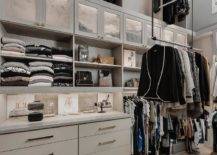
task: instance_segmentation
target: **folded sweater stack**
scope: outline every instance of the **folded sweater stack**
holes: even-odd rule
[[[25,46],[25,42],[22,41],[22,40],[5,37],[2,37],[1,39],[1,43],[4,45],[1,47],[2,54],[14,55],[19,56],[24,56],[25,54],[25,50],[26,50]]]
[[[30,86],[52,86],[53,80],[53,78],[54,72],[52,68],[53,66],[53,64],[49,62],[37,61],[33,62],[31,62],[29,63],[31,74],[29,85]]]
[[[72,62],[73,56],[73,54],[71,53],[73,53],[71,49],[66,49],[59,47],[57,48],[52,48],[52,51],[53,59],[61,61],[68,61]]]
[[[49,47],[42,45],[36,46],[38,45],[27,45],[26,48],[26,54],[27,56],[38,57],[48,58],[52,58],[52,49]]]
[[[19,62],[5,62],[7,63],[3,63],[1,69],[1,85],[4,86],[28,86],[29,82],[30,73],[30,69],[23,63]]]
[[[61,63],[57,63],[59,64],[54,64],[54,81],[53,86],[63,86],[61,87],[68,86],[73,86],[73,75],[72,77],[73,73],[72,66],[71,66],[67,64]]]

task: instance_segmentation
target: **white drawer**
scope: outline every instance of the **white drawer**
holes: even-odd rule
[[[124,130],[118,132],[110,133],[102,135],[88,137],[82,138],[79,139],[79,149],[80,155],[87,155],[98,152],[101,152],[113,149],[114,148],[116,148],[120,146],[130,145],[130,130]]]
[[[32,147],[11,151],[0,153],[0,155],[78,155],[78,140],[71,140],[67,141],[60,142],[44,145]]]
[[[129,119],[122,119],[118,120],[110,121],[94,123],[84,124],[79,126],[79,137],[86,137],[95,135],[99,135],[109,133],[123,130],[130,129],[131,124],[131,120]]]
[[[11,150],[21,148],[39,145],[46,144],[50,143],[55,142],[73,139],[77,139],[78,137],[78,126],[66,126],[68,127],[63,127],[47,129],[33,131],[16,133],[3,135],[0,135],[0,152],[3,151]]]
[[[130,145],[125,145],[127,146],[124,146],[116,148],[102,152],[99,152],[91,154],[92,155],[131,155],[131,152],[130,147],[131,149]]]

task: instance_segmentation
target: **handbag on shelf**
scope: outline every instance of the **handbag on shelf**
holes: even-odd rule
[[[78,86],[94,86],[92,78],[92,73],[89,71],[77,71],[75,77],[76,78],[75,81],[75,85]]]
[[[112,78],[111,71],[109,70],[99,70],[99,86],[102,87],[112,87]]]

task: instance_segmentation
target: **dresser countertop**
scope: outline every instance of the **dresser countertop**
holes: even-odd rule
[[[36,130],[51,128],[58,127],[66,126],[83,124],[96,122],[100,122],[112,120],[123,119],[130,118],[130,116],[126,114],[119,112],[109,112],[105,113],[81,113],[73,115],[62,116],[58,116],[46,118],[39,122],[28,122],[27,117],[17,118],[13,118],[5,121],[0,124],[0,135],[5,134],[7,134],[21,132]]]

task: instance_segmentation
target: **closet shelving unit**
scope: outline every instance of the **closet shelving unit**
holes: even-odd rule
[[[55,1],[51,4],[47,3],[47,0],[38,0],[40,1],[31,0],[32,4],[21,4],[27,1],[19,1],[20,5],[14,5],[12,0],[0,0],[0,36],[7,36],[20,39],[25,41],[29,44],[41,44],[53,47],[64,47],[73,49],[73,61],[64,62],[72,65],[73,69],[73,74],[74,80],[73,87],[6,87],[0,86],[0,93],[6,94],[27,93],[57,93],[86,92],[112,92],[137,91],[137,88],[125,87],[124,83],[131,78],[137,77],[138,79],[141,69],[140,67],[125,67],[123,61],[124,50],[135,50],[139,57],[150,48],[153,44],[151,40],[151,18],[146,16],[103,1],[85,0],[68,0],[68,5],[64,3],[60,4]],[[97,82],[98,73],[97,73],[98,69],[108,69],[112,71],[114,87],[75,87],[75,73],[79,70],[87,70],[92,71],[94,82]],[[90,54],[95,57],[99,54],[106,55],[112,55],[115,59],[115,65],[93,63],[91,62],[79,62],[76,58],[77,46],[80,44],[87,44],[90,49]],[[62,62],[48,58],[44,58],[24,56],[19,56],[5,55],[0,52],[0,64],[7,60],[25,60],[26,62],[38,60],[53,62]],[[176,26],[165,28],[173,33],[171,38],[175,41],[178,35],[182,35],[186,41],[190,31]],[[163,38],[165,29],[164,24],[157,20],[156,19],[155,27],[158,33],[159,38]],[[69,14],[65,16],[62,14],[55,14],[51,17],[46,14],[48,12],[55,12],[58,7],[63,7],[67,9]],[[66,20],[69,25],[61,25],[61,22],[57,24],[58,19],[61,21]],[[18,7],[30,5],[31,9],[25,10]],[[27,12],[29,11],[34,11],[37,13]],[[87,29],[83,29],[84,24]],[[112,27],[112,31],[107,27]],[[9,4],[11,8],[7,9]],[[50,7],[54,5],[54,8]],[[32,17],[33,15],[37,17]]]

